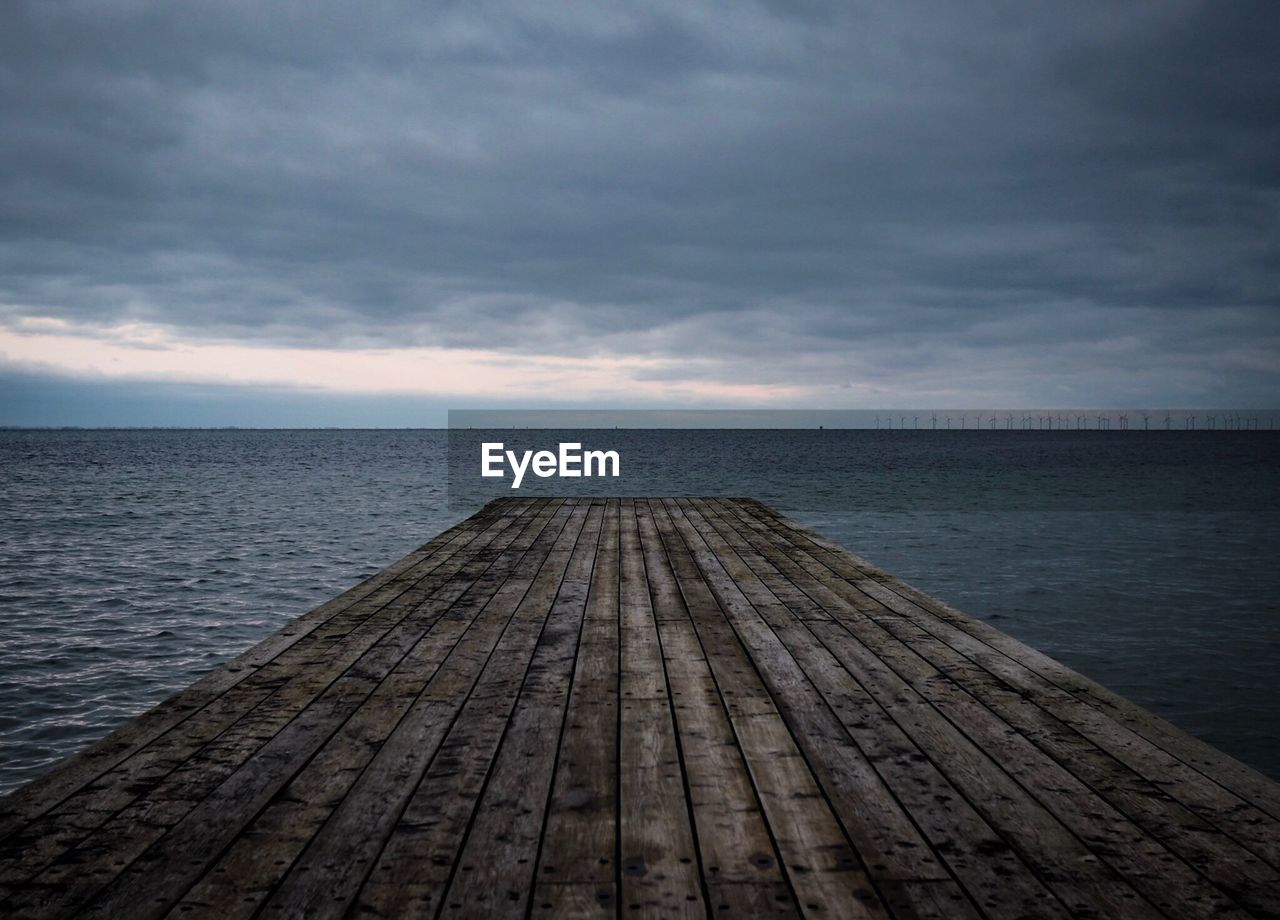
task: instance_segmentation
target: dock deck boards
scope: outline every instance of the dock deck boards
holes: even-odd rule
[[[989,917],[1280,917],[1280,786],[1027,646],[925,595],[753,500],[683,499],[518,499],[497,501],[359,586],[297,620],[238,658],[0,802],[0,917],[476,916]]]

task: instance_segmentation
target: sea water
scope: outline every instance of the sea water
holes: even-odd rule
[[[757,497],[921,588],[1042,650],[1274,777],[1280,774],[1280,501],[1280,437],[1268,432],[629,431],[591,439],[618,450],[626,477],[590,481],[596,491],[635,494],[719,494]],[[450,482],[446,431],[156,431],[0,431],[0,792],[23,783],[281,627],[285,622],[372,574],[478,508],[485,496]],[[513,495],[567,492],[564,480],[540,479]]]

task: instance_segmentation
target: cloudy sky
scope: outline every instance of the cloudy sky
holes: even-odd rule
[[[0,424],[436,424],[449,406],[1274,406],[1280,395],[1280,18],[1263,2],[1010,2],[521,3],[12,0],[0,6]]]

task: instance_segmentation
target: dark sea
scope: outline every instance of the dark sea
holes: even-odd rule
[[[572,484],[597,494],[720,494],[758,497],[921,588],[1046,652],[1276,778],[1280,772],[1280,437],[1273,432],[807,431],[656,431],[576,432],[585,445],[618,448],[627,475]],[[454,434],[451,467],[450,435],[443,431],[0,431],[0,792],[21,784],[317,605],[378,570],[478,508],[488,495],[568,492],[564,480],[529,478],[518,493],[507,482],[469,479],[483,433]]]

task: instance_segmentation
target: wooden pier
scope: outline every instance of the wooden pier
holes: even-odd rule
[[[0,803],[0,917],[564,916],[1062,918],[1280,916],[1280,786],[1014,639],[927,596],[754,501],[717,499],[499,500],[367,581],[314,611]]]

